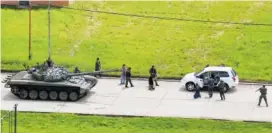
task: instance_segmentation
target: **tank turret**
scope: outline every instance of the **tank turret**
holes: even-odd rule
[[[74,76],[92,75],[97,74],[105,73],[110,72],[116,72],[120,71],[117,69],[113,70],[99,71],[90,72],[74,73],[69,73],[66,68],[60,67],[50,67],[45,70],[41,69],[39,70],[35,69],[35,68],[29,71],[33,78],[39,81],[52,82],[57,82],[61,81],[66,80],[71,77]]]

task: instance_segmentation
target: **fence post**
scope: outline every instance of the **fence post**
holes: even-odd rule
[[[14,123],[14,133],[17,133],[17,104],[15,104],[14,111],[14,118],[15,116],[14,120],[15,118]]]

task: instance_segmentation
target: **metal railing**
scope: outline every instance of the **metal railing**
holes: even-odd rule
[[[15,104],[13,109],[10,110],[3,114],[1,111],[1,133],[17,133],[17,104]]]

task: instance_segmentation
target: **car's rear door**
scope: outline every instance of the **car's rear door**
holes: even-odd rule
[[[230,85],[232,81],[231,76],[227,71],[219,71],[219,75],[221,80],[222,80],[229,85]]]
[[[237,73],[232,69],[231,71],[233,83],[234,82],[237,86],[239,82],[239,78]]]

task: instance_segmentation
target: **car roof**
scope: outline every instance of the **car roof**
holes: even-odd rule
[[[210,66],[212,67],[208,67],[204,68],[204,71],[227,71],[232,70],[232,67],[228,67],[216,66]]]

